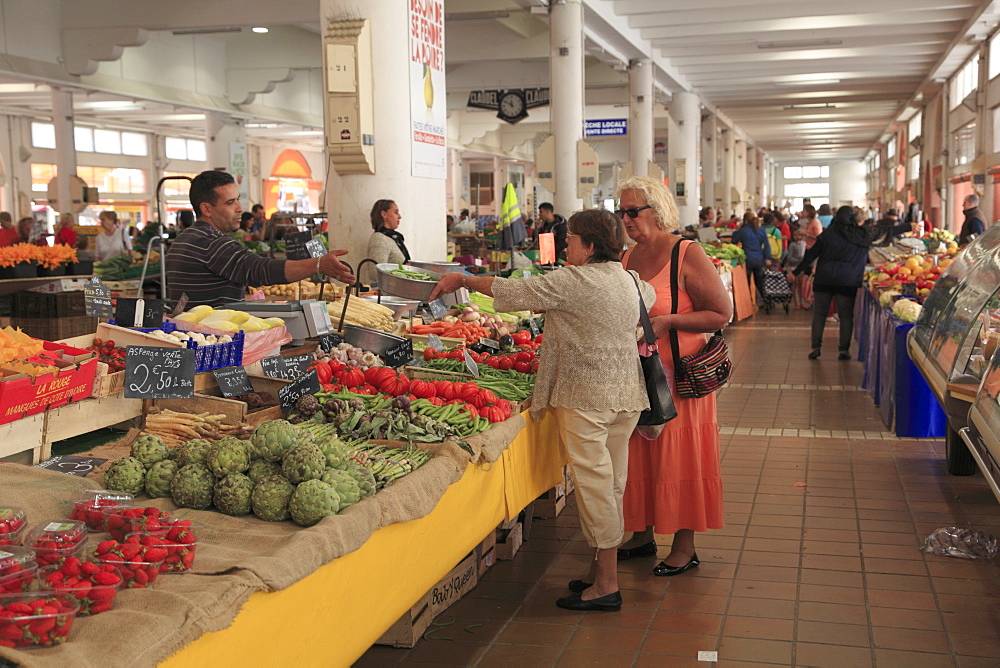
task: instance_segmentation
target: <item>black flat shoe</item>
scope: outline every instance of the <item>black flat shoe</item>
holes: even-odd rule
[[[608,595],[590,600],[583,600],[579,593],[556,600],[556,604],[559,608],[580,611],[596,611],[615,612],[620,611],[622,604],[622,599],[620,591]]]
[[[577,593],[581,593],[587,589],[592,586],[592,583],[588,583],[580,579],[576,579],[578,580],[573,580],[568,583],[568,587],[571,592]]]
[[[821,354],[821,350],[819,349],[813,349],[808,355],[808,359],[813,360],[817,359],[819,358]]]
[[[672,576],[680,574],[699,566],[700,562],[696,554],[684,565],[679,567],[670,566],[661,561],[653,570],[653,574],[656,576]]]
[[[657,552],[657,546],[654,540],[648,543],[634,548],[619,548],[617,552],[617,558],[619,561],[642,557],[655,556]]]
[[[838,354],[838,360],[841,361],[847,361],[851,360],[851,355],[848,351],[843,351]]]

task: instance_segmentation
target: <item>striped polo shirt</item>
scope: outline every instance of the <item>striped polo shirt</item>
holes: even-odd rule
[[[166,266],[168,298],[176,302],[183,294],[187,294],[189,307],[205,304],[216,307],[244,299],[247,286],[260,286],[286,283],[285,272],[285,261],[272,259],[257,255],[243,247],[232,237],[221,233],[208,223],[199,220],[191,227],[180,233],[170,247],[166,257]]]

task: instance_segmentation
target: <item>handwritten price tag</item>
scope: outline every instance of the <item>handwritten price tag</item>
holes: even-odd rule
[[[191,398],[194,393],[194,380],[196,359],[195,350],[138,346],[128,346],[126,353],[124,397],[129,398],[154,399],[171,398]]]

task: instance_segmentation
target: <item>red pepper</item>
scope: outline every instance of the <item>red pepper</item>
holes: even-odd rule
[[[329,383],[332,379],[332,372],[329,365],[319,360],[317,360],[308,366],[311,370],[315,368],[318,380],[321,385]]]

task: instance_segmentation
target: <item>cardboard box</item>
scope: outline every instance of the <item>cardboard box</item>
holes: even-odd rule
[[[564,465],[564,487],[566,496],[568,496],[575,490],[575,485],[570,469],[568,465]]]
[[[92,396],[98,361],[92,352],[60,344],[43,342],[44,350],[59,354],[61,359],[51,363],[59,370],[35,376],[0,368],[0,425],[9,422],[78,400]]]
[[[496,558],[500,560],[512,560],[521,547],[523,540],[523,524],[517,521],[511,529],[505,530],[498,530],[497,534],[496,553]]]
[[[564,483],[560,483],[553,488],[544,493],[534,501],[533,517],[545,519],[557,517],[565,507],[566,501]]]
[[[497,533],[495,530],[490,532],[482,542],[476,548],[475,553],[478,564],[478,577],[482,578],[486,571],[496,562]]]
[[[376,644],[407,648],[413,647],[436,617],[474,588],[478,582],[478,561],[475,549],[446,575],[377,640]]]
[[[86,278],[63,278],[59,279],[54,279],[50,282],[37,286],[28,289],[29,291],[39,293],[58,293],[83,291],[85,287],[90,281]]]

